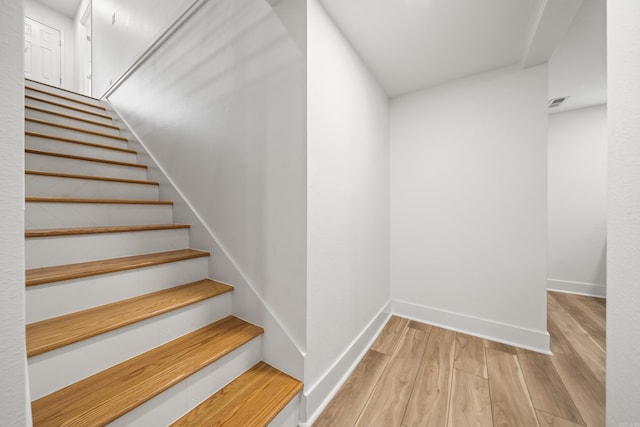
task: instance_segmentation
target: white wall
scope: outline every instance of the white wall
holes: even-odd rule
[[[140,0],[135,1],[121,0],[92,0],[93,64],[92,94],[96,97],[102,96],[106,91],[127,69],[162,32],[171,23],[191,4],[193,0]]]
[[[86,63],[91,60],[90,44],[86,39],[86,31],[81,22],[87,7],[91,2],[91,0],[81,0],[73,19],[74,33],[74,39],[75,59],[74,63],[75,75],[75,90],[80,93],[91,96],[91,86],[86,77],[87,72],[86,67]],[[88,22],[88,26],[91,27],[91,16],[89,16]]]
[[[77,89],[75,75],[75,42],[74,44],[75,33],[72,19],[34,0],[24,0],[24,15],[61,31],[61,56],[61,70],[62,88],[75,91]]]
[[[208,2],[109,97],[167,175],[202,220],[211,241],[202,243],[213,247],[211,276],[234,285],[234,313],[265,328],[264,349],[266,361],[301,378],[306,331],[306,66],[303,54],[268,4],[261,0],[217,0]],[[203,235],[191,231],[192,241],[198,241]],[[307,10],[303,8],[298,19],[304,20]],[[176,221],[182,221],[179,209]],[[166,186],[160,190],[167,195]]]
[[[637,24],[640,20],[640,2],[611,0],[607,2],[608,26],[608,121],[609,125],[608,244],[607,271],[607,425],[613,427],[628,427],[640,425],[640,406],[638,402],[640,391],[640,309],[640,186],[640,80],[637,73],[640,68],[640,34]]]
[[[308,189],[307,354],[305,365],[305,394],[307,398],[307,415],[312,418],[318,406],[364,349],[386,317],[382,312],[389,302],[389,217],[388,98],[368,70],[316,0],[308,1]]]
[[[29,409],[27,394],[25,333],[25,326],[24,238],[24,106],[23,33],[23,10],[21,2],[10,2],[2,1],[0,5],[0,85],[0,115],[2,122],[0,129],[0,158],[3,162],[0,171],[0,272],[0,426],[21,426],[27,424],[29,417],[26,413]]]
[[[548,190],[548,288],[551,289],[604,297],[606,281],[606,230],[607,190],[607,137],[606,104],[549,115]]]
[[[546,306],[547,106],[547,69],[545,65],[525,70],[488,74],[394,99],[391,105],[391,291],[394,312],[451,328],[542,351],[548,351],[548,335],[546,331]]]

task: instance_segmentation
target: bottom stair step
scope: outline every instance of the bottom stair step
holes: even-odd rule
[[[32,402],[33,426],[56,426],[67,425],[88,426],[105,425],[137,407],[252,340],[263,333],[263,329],[235,317],[230,316],[140,355]]]
[[[233,427],[237,426],[250,427],[267,426],[289,402],[301,391],[303,384],[299,381],[287,375],[263,362],[260,362],[174,423],[171,427],[216,426],[222,426]]]

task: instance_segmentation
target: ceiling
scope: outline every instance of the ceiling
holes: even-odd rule
[[[550,109],[550,112],[559,112],[588,106],[601,104],[606,102],[606,2],[602,0],[584,0],[567,34],[557,47],[549,62],[549,98],[570,96],[560,107]]]
[[[73,18],[82,0],[36,0],[37,2],[42,4],[68,17]]]
[[[548,1],[544,0],[354,0],[320,0],[329,14],[391,97],[440,84],[479,73],[510,66],[530,66],[547,62],[557,44],[566,33],[580,5],[582,0]]]

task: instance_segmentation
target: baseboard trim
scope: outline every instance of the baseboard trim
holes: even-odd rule
[[[479,337],[527,349],[544,354],[550,354],[550,336],[546,330],[540,331],[494,321],[486,319],[420,305],[398,300],[392,300],[392,314],[406,318]]]
[[[307,419],[299,426],[310,426],[314,423],[325,408],[351,374],[373,343],[390,317],[391,301],[385,304],[356,338],[351,343],[322,376],[319,380],[305,389],[302,405],[304,413],[301,412],[302,417]],[[306,417],[307,413],[312,415]]]
[[[580,282],[570,281],[555,279],[547,279],[547,289],[551,291],[555,291],[582,295],[601,298],[606,298],[606,286],[604,285],[595,284]]]

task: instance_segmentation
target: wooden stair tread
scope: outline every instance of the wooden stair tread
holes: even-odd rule
[[[104,333],[195,303],[214,297],[232,290],[231,286],[207,279],[160,291],[69,314],[54,318],[28,324],[26,328],[27,356],[31,357]]]
[[[303,384],[299,381],[287,375],[263,362],[260,362],[237,378],[218,392],[172,424],[172,427],[214,426],[223,426],[232,427],[239,426],[250,427],[267,426],[288,403],[293,398],[301,391]]]
[[[55,123],[44,120],[27,117],[26,116],[25,121],[28,122],[37,123],[59,128],[85,133],[107,138],[128,142],[128,138],[117,135],[113,135],[109,134],[77,127]]]
[[[32,402],[33,426],[49,426],[72,425],[84,426],[105,425],[133,409],[263,333],[263,329],[234,317],[230,316],[172,341]]]
[[[106,204],[130,204],[153,205],[171,205],[174,203],[169,200],[149,200],[127,199],[107,199],[85,198],[50,197],[26,197],[24,201],[34,203],[83,203]]]
[[[26,271],[26,286],[30,286],[98,275],[169,263],[174,262],[209,256],[209,252],[191,249],[182,249],[178,250],[124,257],[70,264],[30,269]]]
[[[99,105],[93,104],[95,103],[86,102],[62,95],[57,93],[51,92],[38,88],[31,87],[26,85],[25,89],[44,94],[52,96],[69,101],[74,102],[94,108],[106,111],[106,107]]]
[[[25,93],[25,98],[41,102],[50,104],[55,106],[72,110],[84,113],[111,120],[113,119],[111,116],[93,111],[80,108],[61,103],[31,95]]]
[[[25,135],[39,138],[56,140],[70,143],[88,146],[116,151],[132,153],[137,154],[136,150],[131,149],[127,148],[115,147],[107,145],[96,143],[79,140],[71,138],[64,137],[36,132],[30,131],[25,131]]]
[[[81,179],[101,181],[115,182],[122,183],[135,184],[152,185],[159,186],[159,182],[155,181],[138,180],[107,177],[88,175],[71,174],[67,173],[53,172],[40,171],[32,170],[25,170],[25,174],[30,175],[65,178],[76,179]]]
[[[111,160],[90,157],[59,153],[40,150],[32,149],[25,149],[25,152],[31,154],[35,154],[55,157],[66,158],[76,160],[96,162],[115,165],[121,166],[142,168],[143,169],[148,169],[147,165],[134,163]]]
[[[33,106],[25,105],[25,108],[31,110],[42,112],[48,114],[54,115],[65,118],[75,120],[94,125],[109,128],[116,130],[120,130],[119,127],[112,124],[108,124],[87,119],[62,113],[56,111],[50,110],[44,108]]]
[[[30,229],[25,231],[25,238],[37,238],[78,235],[97,234],[147,231],[179,229],[190,228],[190,224],[153,224],[149,225],[110,226],[100,227],[59,228],[37,229]]]
[[[69,93],[91,100],[100,102],[101,100],[97,98],[70,90],[61,87],[53,86],[49,84],[25,77],[25,81],[34,83],[52,88],[55,91],[61,91]],[[25,84],[25,88],[32,88],[26,84]]]

